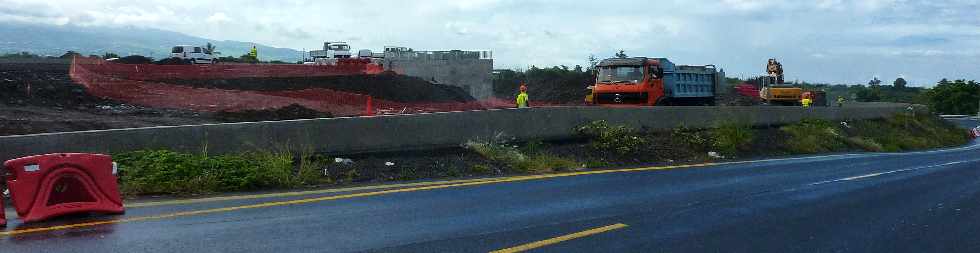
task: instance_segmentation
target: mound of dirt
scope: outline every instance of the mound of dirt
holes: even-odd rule
[[[154,64],[163,65],[182,65],[187,63],[183,60],[179,58],[166,58],[158,61],[154,62]]]
[[[420,78],[393,74],[381,74],[379,75],[363,75],[341,76],[311,77],[265,78],[216,79],[208,80],[166,80],[162,82],[174,84],[205,88],[211,88],[232,90],[273,91],[298,90],[312,88],[321,88],[348,92],[372,96],[373,98],[400,102],[467,102],[476,100],[462,89],[455,86],[431,83]]]
[[[528,89],[528,93],[532,102],[543,102],[559,104],[584,104],[585,97],[591,92],[586,88],[594,83],[594,77],[588,72],[573,70],[568,70],[557,68],[547,68],[545,69],[534,69],[523,72],[517,72],[509,70],[504,70],[494,75],[493,81],[494,95],[496,97],[510,100],[514,99],[519,92],[519,87],[521,82],[526,82]]]
[[[264,121],[287,120],[300,119],[323,118],[328,118],[333,116],[328,113],[324,113],[311,109],[302,106],[297,104],[293,104],[288,106],[272,110],[248,110],[233,112],[223,111],[214,114],[214,117],[219,120],[225,122],[247,122]]]
[[[74,83],[68,75],[70,65],[65,63],[6,63],[0,63],[0,96],[5,104],[21,106],[29,105],[66,108],[89,108],[97,105],[112,104],[110,101],[88,94],[84,87]]]
[[[114,61],[112,61],[113,63],[130,64],[148,64],[153,63],[153,60],[150,58],[138,55],[134,55],[130,56],[122,57]]]

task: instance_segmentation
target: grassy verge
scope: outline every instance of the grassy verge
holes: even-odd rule
[[[805,120],[799,123],[781,127],[782,131],[790,134],[791,138],[784,141],[784,146],[794,154],[808,154],[845,151],[894,152],[909,151],[954,146],[966,144],[969,140],[968,133],[950,123],[931,115],[921,115],[913,116],[902,114],[890,118],[837,123],[819,120]]]
[[[466,148],[478,154],[489,161],[505,168],[510,172],[525,173],[545,173],[568,170],[582,167],[579,163],[573,160],[559,156],[543,151],[542,142],[526,142],[523,150],[519,149],[519,146],[509,146],[508,144],[491,141],[483,142],[470,141],[465,144]],[[485,168],[489,168],[489,165],[481,165]]]
[[[306,185],[325,183],[319,172],[320,161],[311,156],[297,156],[288,152],[256,152],[228,155],[211,156],[204,154],[191,154],[162,150],[129,152],[114,155],[114,160],[120,164],[120,187],[123,193],[129,195],[162,194],[173,194],[180,195],[253,190],[275,188],[291,188]]]
[[[549,173],[586,168],[601,168],[655,164],[696,163],[724,159],[852,151],[889,152],[917,150],[961,145],[970,141],[967,132],[932,115],[900,115],[887,119],[834,122],[819,120],[807,120],[777,127],[755,128],[736,122],[723,122],[709,129],[678,128],[667,131],[651,131],[611,125],[600,120],[576,128],[580,138],[559,142],[516,142],[497,139],[467,142],[461,148],[362,155],[343,158],[281,152],[254,152],[225,155],[215,155],[184,153],[163,150],[139,151],[115,154],[114,158],[120,165],[121,190],[127,195],[169,194],[182,195],[272,189],[282,189],[318,185],[497,175],[520,173]]]

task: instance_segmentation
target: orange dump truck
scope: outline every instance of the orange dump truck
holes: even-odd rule
[[[715,66],[711,65],[699,66],[675,65],[666,58],[628,57],[619,57],[602,60],[596,67],[598,71],[595,84],[589,87],[593,92],[585,99],[588,103],[596,105],[644,105],[648,106],[661,105],[714,105],[716,93],[720,84],[724,79],[724,72],[716,70]]]

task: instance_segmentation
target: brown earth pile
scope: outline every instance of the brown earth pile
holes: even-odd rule
[[[271,91],[298,90],[313,88],[329,89],[372,96],[373,98],[399,102],[438,103],[449,102],[467,102],[476,100],[460,87],[441,84],[434,84],[420,78],[388,73],[376,75],[363,75],[341,76],[274,78],[250,78],[228,79],[198,80],[166,80],[161,82],[204,88],[210,88],[232,90]]]

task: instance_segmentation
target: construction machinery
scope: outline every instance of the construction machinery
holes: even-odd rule
[[[781,64],[775,59],[769,59],[767,67],[767,76],[760,78],[757,81],[761,88],[759,95],[764,103],[776,105],[799,105],[801,101],[803,93],[803,89],[792,85],[784,83],[783,69]]]
[[[303,64],[328,65],[336,65],[340,59],[348,59],[352,57],[350,45],[345,42],[324,42],[323,50],[315,50],[309,51],[309,55],[310,59],[306,59],[307,61]]]
[[[720,83],[724,80],[724,72],[716,69],[714,65],[696,66],[676,65],[666,58],[629,57],[621,56],[602,60],[596,65],[597,73],[595,84],[589,87],[592,94],[585,99],[587,103],[597,105],[714,105],[716,93]]]
[[[217,62],[213,55],[206,47],[185,45],[177,45],[172,48],[171,52],[170,57],[175,59],[182,63],[189,64],[213,64]]]

